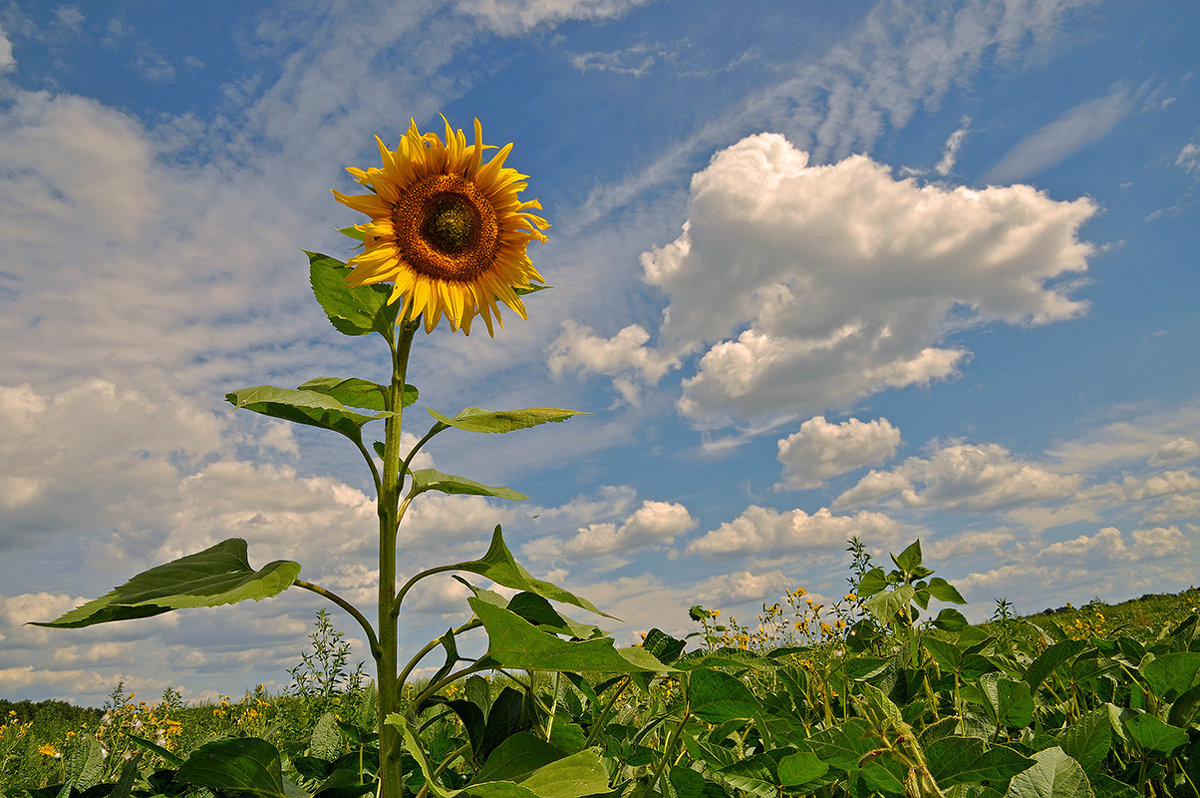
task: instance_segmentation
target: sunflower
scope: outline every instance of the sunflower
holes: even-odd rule
[[[434,133],[420,133],[414,120],[394,151],[377,138],[383,168],[346,169],[373,193],[358,195],[334,194],[338,201],[370,217],[370,221],[354,227],[363,233],[364,250],[348,260],[353,269],[346,281],[355,286],[391,281],[394,287],[388,302],[404,302],[402,318],[423,315],[426,332],[432,332],[444,313],[453,331],[460,328],[468,335],[474,315],[482,315],[490,336],[494,334],[491,316],[501,323],[498,300],[526,319],[524,305],[516,289],[530,289],[544,281],[525,253],[529,241],[545,241],[546,220],[527,211],[542,208],[537,200],[521,201],[518,195],[527,187],[526,176],[503,165],[513,146],[510,142],[485,163],[482,158],[485,149],[496,149],[481,143],[481,123],[474,120],[474,144],[467,146],[464,131],[445,126],[445,142]]]

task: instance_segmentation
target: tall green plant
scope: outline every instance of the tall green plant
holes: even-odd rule
[[[434,437],[446,432],[477,434],[506,433],[573,418],[578,411],[541,407],[494,411],[471,406],[453,414],[428,409],[433,423],[407,452],[400,446],[404,410],[418,399],[418,390],[408,382],[410,352],[420,325],[431,331],[444,313],[453,329],[469,330],[472,315],[483,315],[490,332],[497,299],[524,316],[520,296],[542,288],[523,250],[547,223],[524,210],[538,203],[516,201],[524,177],[502,165],[508,147],[484,164],[477,122],[475,146],[467,147],[462,131],[447,129],[446,142],[412,128],[395,152],[384,149],[384,169],[350,170],[373,194],[338,199],[376,218],[344,232],[366,244],[350,265],[320,253],[307,252],[313,293],[335,329],[348,336],[380,335],[389,352],[388,377],[381,382],[355,377],[317,377],[293,389],[262,385],[231,392],[225,397],[234,407],[341,434],[360,452],[377,491],[379,582],[373,617],[332,590],[300,577],[301,564],[283,558],[256,569],[248,561],[246,540],[235,538],[139,574],[110,592],[40,626],[69,628],[148,617],[182,608],[207,607],[272,597],[292,587],[317,593],[350,614],[365,633],[378,681],[379,793],[382,798],[402,796],[407,780],[424,781],[426,790],[447,798],[438,766],[423,747],[421,715],[441,688],[469,674],[489,670],[652,672],[666,667],[640,649],[619,649],[597,629],[558,616],[546,599],[600,612],[587,600],[532,576],[513,559],[497,526],[487,550],[479,559],[442,565],[409,575],[398,573],[398,528],[413,503],[429,492],[525,500],[525,494],[435,470],[411,468],[414,458]],[[449,630],[405,660],[399,649],[401,607],[420,581],[441,572],[471,575],[520,592],[512,601],[473,585],[469,621]],[[203,746],[174,773],[178,783],[211,788],[233,786],[274,796],[284,789],[279,755],[265,745]],[[438,651],[445,661],[409,706],[401,705],[402,690],[420,663]],[[458,637],[481,627],[490,639],[485,655],[470,660],[458,654]],[[594,755],[579,751],[576,765],[594,776],[600,767]],[[403,236],[417,254],[398,266]],[[382,420],[382,440],[372,441],[365,429]],[[490,795],[524,795],[498,785]],[[392,273],[371,271],[391,257]],[[415,180],[406,195],[393,182]],[[501,773],[495,784],[516,784]]]

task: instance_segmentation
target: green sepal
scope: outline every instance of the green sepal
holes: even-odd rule
[[[436,490],[447,494],[476,495],[501,498],[516,501],[527,500],[529,496],[504,487],[492,487],[458,476],[443,473],[434,469],[421,469],[411,472],[413,480],[412,490],[414,494],[430,490]]]
[[[489,433],[504,433],[519,429],[530,428],[547,422],[561,422],[575,415],[588,415],[589,413],[558,408],[530,408],[506,411],[489,411],[474,407],[469,407],[452,417],[445,416],[431,409],[427,411],[441,424],[470,432]]]
[[[512,286],[512,290],[518,295],[526,295],[551,288],[554,286],[539,284],[531,284],[528,286]]]
[[[371,381],[355,378],[319,377],[308,381],[297,387],[301,391],[312,391],[329,396],[346,406],[380,411],[386,410],[386,395],[389,387]],[[402,407],[407,407],[415,403],[420,395],[414,386],[406,384],[402,394]]]
[[[105,622],[153,616],[175,609],[218,606],[248,599],[260,600],[277,594],[294,584],[302,567],[294,561],[273,561],[256,572],[248,563],[246,540],[233,537],[205,550],[144,571],[103,596],[74,609],[51,622],[32,622],[32,625],[59,628],[79,628]]]
[[[350,226],[343,228],[338,228],[337,231],[342,234],[357,241],[362,242],[365,240],[365,234],[355,226]]]
[[[229,393],[224,398],[234,406],[272,417],[335,431],[355,441],[361,441],[361,427],[368,422],[393,414],[385,411],[369,416],[354,412],[332,396],[312,390],[292,390],[266,386],[257,386]]]
[[[388,304],[392,292],[390,288],[376,284],[352,288],[345,281],[352,269],[341,261],[323,254],[305,251],[310,261],[310,281],[314,295],[335,328],[344,334],[354,336],[377,332],[390,340],[393,333],[401,303]]]

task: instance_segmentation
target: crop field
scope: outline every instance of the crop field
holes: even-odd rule
[[[1197,637],[1199,591],[1144,597],[1115,605],[1092,602],[1016,619],[1000,600],[990,623],[971,625],[952,607],[929,612],[931,600],[958,604],[957,591],[922,563],[919,543],[892,557],[896,568],[886,572],[858,551],[843,599],[823,608],[797,587],[750,622],[722,618],[719,609],[691,608],[697,631],[681,640],[652,629],[641,646],[659,667],[610,674],[586,668],[589,641],[599,642],[599,632],[522,593],[507,602],[507,609],[575,648],[565,664],[545,669],[505,668],[436,686],[415,680],[406,685],[403,702],[420,720],[420,739],[406,737],[405,789],[417,797],[461,795],[566,798],[599,795],[776,798],[780,796],[1071,796],[1200,795],[1200,641]],[[272,695],[260,687],[214,704],[186,706],[173,689],[151,702],[115,687],[103,708],[78,708],[62,702],[0,702],[0,791],[7,796],[355,796],[375,793],[378,762],[377,693],[360,668],[351,671],[348,647],[323,611],[286,692]]]

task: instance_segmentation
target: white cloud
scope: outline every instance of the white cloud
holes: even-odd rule
[[[618,378],[624,399],[631,404],[637,404],[640,393],[638,386],[630,377],[636,376],[640,383],[655,386],[665,373],[679,364],[677,359],[645,345],[651,336],[644,328],[637,324],[626,326],[611,338],[601,338],[590,328],[569,320],[562,323],[562,331],[550,347],[548,365],[553,374],[560,374],[572,368],[592,371]]]
[[[853,515],[835,516],[825,507],[811,515],[800,509],[782,512],[752,504],[733,521],[725,522],[687,545],[687,553],[713,558],[770,552],[793,551],[800,549],[818,550],[838,547],[855,535],[872,546],[887,547],[899,538],[902,525],[883,513],[861,511]]]
[[[783,486],[796,489],[816,487],[828,479],[889,458],[894,454],[901,441],[900,431],[885,418],[864,423],[855,417],[839,424],[831,424],[822,416],[816,416],[804,422],[798,432],[778,442],[778,459],[783,465]]]
[[[1200,517],[1200,495],[1172,495],[1165,500],[1152,510],[1144,515],[1142,519],[1145,523],[1159,524],[1191,518]]]
[[[522,549],[523,553],[532,559],[546,561],[558,561],[567,558],[589,558],[608,555],[625,555],[648,548],[663,548],[696,526],[697,521],[682,504],[649,500],[645,500],[640,507],[619,524],[612,522],[593,523],[579,529],[574,536],[563,542],[556,536],[539,537],[525,544]]]
[[[1127,90],[1121,88],[1102,98],[1081,104],[1063,113],[1060,117],[1022,140],[995,166],[988,172],[986,179],[993,183],[1004,183],[1024,178],[1056,164],[1095,141],[1101,139],[1111,131],[1131,108]]]
[[[1180,437],[1162,444],[1147,461],[1149,465],[1155,467],[1176,465],[1190,460],[1200,456],[1200,443],[1191,439]]]
[[[1175,161],[1176,165],[1181,167],[1186,171],[1190,173],[1200,171],[1200,145],[1195,142],[1188,142],[1180,151]],[[3,60],[2,47],[0,44],[0,64]]]
[[[949,176],[954,167],[958,153],[966,136],[970,129],[970,117],[964,117],[960,127],[951,134],[945,143],[942,158],[934,168],[935,172],[943,177]]]
[[[0,73],[11,71],[15,69],[16,63],[11,42],[8,38],[3,28],[0,26]]]
[[[872,471],[857,484],[834,500],[833,507],[849,507],[875,501],[896,493],[903,506],[972,511],[1004,509],[1041,501],[1066,498],[1079,486],[1081,478],[1074,475],[1064,475],[1013,457],[1005,447],[993,443],[980,445],[954,444],[940,448],[928,458],[913,457],[888,472]]]
[[[768,601],[791,587],[792,581],[780,570],[762,571],[752,571],[748,570],[715,576],[700,583],[693,590],[693,595],[697,601],[711,608],[716,608],[751,600]]]
[[[642,255],[646,280],[666,292],[670,301],[659,337],[662,351],[673,355],[716,341],[701,357],[697,375],[685,380],[680,410],[696,418],[742,417],[836,407],[885,388],[922,384],[952,376],[968,354],[963,349],[940,344],[948,330],[998,320],[1013,324],[1041,324],[1076,317],[1087,308],[1046,281],[1086,269],[1091,246],[1078,240],[1077,229],[1097,211],[1091,199],[1057,203],[1029,186],[954,189],[895,179],[888,168],[860,155],[826,166],[811,166],[807,155],[778,134],[760,134],[724,149],[692,180],[688,222],[678,240]]]
[[[647,0],[457,0],[456,8],[461,12],[474,17],[483,25],[502,35],[514,35],[544,24],[557,24],[567,20],[578,19],[590,20],[618,17]]]

